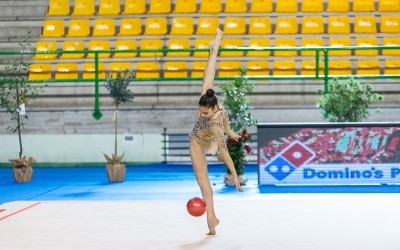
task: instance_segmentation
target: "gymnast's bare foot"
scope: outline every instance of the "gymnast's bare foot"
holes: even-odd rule
[[[208,223],[209,229],[209,233],[206,234],[208,235],[216,235],[216,231],[215,229],[216,227],[219,223],[220,222],[218,218],[215,218],[211,220]]]
[[[218,50],[218,49],[220,46],[223,35],[223,33],[218,27],[216,30],[216,35],[213,41],[212,42],[211,41],[209,45],[210,49],[210,52],[213,52],[214,50]]]

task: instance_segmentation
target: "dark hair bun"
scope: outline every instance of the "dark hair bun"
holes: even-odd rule
[[[212,89],[208,89],[206,93],[206,96],[209,97],[213,97],[214,95],[214,90]]]

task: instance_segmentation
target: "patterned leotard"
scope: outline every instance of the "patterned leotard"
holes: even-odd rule
[[[192,140],[196,140],[201,146],[205,152],[214,155],[217,153],[218,149],[227,148],[224,136],[225,131],[224,128],[224,118],[227,119],[227,114],[225,110],[221,104],[219,106],[221,110],[217,112],[214,116],[208,119],[200,115],[197,119],[193,128],[189,135]],[[212,135],[216,134],[217,136]]]

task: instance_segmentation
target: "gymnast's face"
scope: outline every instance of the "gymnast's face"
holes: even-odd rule
[[[214,115],[217,111],[216,107],[213,108],[205,106],[199,106],[199,109],[198,107],[201,116],[206,118],[209,119]]]

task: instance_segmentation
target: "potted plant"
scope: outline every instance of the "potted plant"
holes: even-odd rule
[[[113,75],[108,73],[105,87],[108,91],[115,105],[115,109],[113,117],[113,121],[115,124],[115,142],[114,153],[110,156],[104,153],[103,154],[107,161],[106,169],[108,177],[109,182],[123,182],[125,178],[126,172],[126,168],[125,164],[122,164],[122,159],[124,155],[118,156],[118,142],[117,138],[118,132],[118,111],[119,105],[125,103],[130,102],[134,99],[134,95],[132,91],[128,88],[131,81],[135,74],[131,71],[127,70],[125,71],[120,71]]]
[[[228,138],[227,143],[228,150],[233,162],[241,184],[246,184],[247,179],[244,174],[246,159],[246,154],[253,153],[250,146],[251,140],[251,135],[247,132],[247,128],[251,126],[256,125],[257,121],[250,112],[253,107],[250,101],[247,100],[246,96],[252,92],[255,87],[254,83],[250,85],[245,77],[246,73],[246,69],[242,67],[240,70],[240,77],[237,78],[228,83],[221,85],[221,89],[223,90],[224,103],[227,108],[230,120],[231,129],[241,134],[241,137],[238,142]],[[233,178],[228,168],[224,178],[225,185],[234,186]]]
[[[317,101],[317,105],[321,110],[325,118],[332,122],[360,122],[369,116],[368,108],[371,103],[377,101],[382,101],[383,97],[379,94],[374,92],[371,84],[362,85],[359,81],[353,78],[342,80],[335,78],[329,85],[329,92],[325,93],[320,89],[317,90],[317,94],[322,95]],[[379,108],[376,112],[380,112]]]
[[[35,161],[34,157],[29,157],[23,156],[22,129],[28,116],[25,110],[26,106],[29,102],[37,97],[42,90],[42,86],[37,85],[33,86],[28,82],[27,75],[29,65],[25,61],[24,55],[26,55],[26,49],[29,44],[27,41],[29,37],[29,32],[28,37],[23,42],[19,44],[21,48],[21,52],[17,60],[6,62],[2,64],[5,65],[4,70],[0,71],[0,107],[4,109],[11,116],[10,121],[15,125],[12,125],[7,129],[13,133],[18,132],[19,148],[19,158],[10,160],[13,166],[14,178],[16,182],[29,182],[32,180],[33,172],[32,166]]]

